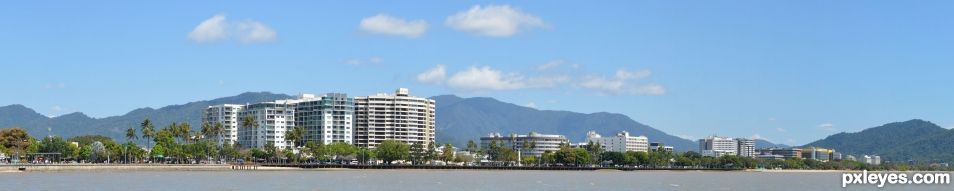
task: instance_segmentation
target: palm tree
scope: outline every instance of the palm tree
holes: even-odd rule
[[[213,132],[213,128],[211,124],[207,122],[203,123],[201,125],[200,133],[208,139],[210,139],[214,136],[212,136]]]
[[[187,143],[193,140],[198,137],[193,137],[191,126],[189,123],[185,122],[179,124],[178,129],[180,134],[183,138],[183,140],[187,142]]]
[[[147,143],[146,145],[147,149],[150,144],[151,139],[149,138],[153,138],[155,135],[154,127],[150,120],[147,118],[141,123],[142,139],[146,139]]]
[[[299,126],[295,126],[292,130],[286,132],[286,133],[285,137],[286,141],[290,141],[294,143],[293,144],[292,148],[296,148],[301,146],[304,145],[299,143],[304,139],[305,134],[305,130],[303,127]],[[298,154],[299,159],[302,153],[300,150]]]
[[[219,122],[216,122],[212,127],[212,136],[214,137],[218,137],[224,135],[224,129],[225,131],[223,124]]]
[[[130,127],[129,127],[126,132],[126,135],[127,141],[133,140],[138,138],[136,134],[136,130],[134,128]]]
[[[257,134],[255,131],[255,129],[257,129],[259,125],[256,121],[253,116],[249,115],[247,115],[242,119],[241,123],[243,124],[241,124],[244,128],[248,128],[252,130],[253,134],[253,136],[257,136]],[[248,146],[252,146],[257,145],[257,144],[253,142]],[[253,140],[258,140],[256,139],[250,139]]]

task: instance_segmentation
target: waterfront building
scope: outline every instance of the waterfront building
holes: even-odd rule
[[[204,110],[203,119],[202,117],[203,122],[212,125],[221,125],[223,129],[219,135],[215,139],[219,145],[226,143],[233,145],[238,141],[239,121],[238,114],[244,106],[236,104],[222,104],[209,106]]]
[[[755,140],[751,139],[739,138],[736,139],[737,145],[738,143],[737,150],[738,156],[747,157],[754,157],[759,154],[755,151],[756,146],[755,144]]]
[[[762,155],[757,155],[756,158],[763,159],[781,160],[784,160],[785,158],[784,156],[775,154],[760,154]]]
[[[601,145],[605,151],[622,152],[631,151],[635,151],[648,152],[649,148],[648,143],[648,138],[644,136],[632,136],[626,131],[621,131],[616,134],[616,136],[610,137],[603,137],[594,131],[589,131],[587,134],[587,142],[597,143]]]
[[[542,134],[534,132],[530,132],[528,135],[521,135],[513,134],[506,136],[504,136],[499,133],[492,133],[487,136],[479,138],[482,149],[489,149],[491,144],[496,144],[511,148],[518,152],[523,156],[535,156],[540,157],[544,152],[549,151],[554,152],[559,151],[561,145],[570,143],[564,135],[558,135]]]
[[[293,143],[285,140],[285,132],[294,127],[294,104],[288,100],[279,100],[271,102],[265,102],[245,105],[238,113],[238,120],[241,121],[246,117],[251,116],[257,124],[257,126],[244,126],[239,122],[238,135],[238,144],[243,148],[264,148],[269,142],[279,149],[294,148]]]
[[[820,161],[830,161],[834,158],[832,158],[834,150],[832,149],[821,148],[815,147],[807,147],[809,148],[804,148],[802,154],[802,158],[815,160]]]
[[[709,156],[718,157],[725,155],[738,155],[738,142],[736,139],[724,137],[713,136],[709,136],[703,139],[699,139],[699,149],[701,154],[705,156]]]
[[[674,148],[673,146],[668,146],[658,142],[653,142],[649,144],[649,150],[653,151],[657,151],[662,150],[668,152],[673,152]]]
[[[766,148],[762,149],[758,149],[757,152],[761,155],[777,155],[781,156],[785,159],[792,158],[801,158],[802,156],[802,149],[796,148]]]
[[[410,144],[418,143],[425,145],[435,142],[436,128],[436,100],[411,96],[407,88],[399,88],[392,94],[381,93],[374,95],[354,98],[355,108],[354,119],[354,144],[361,147],[374,148],[384,140],[395,140]]]
[[[305,134],[301,142],[313,141],[317,143],[329,144],[339,142],[353,144],[354,103],[353,98],[349,98],[345,93],[330,93],[317,97],[313,94],[302,94],[297,100],[289,100],[289,102],[294,104],[294,124],[305,129]]]
[[[879,165],[881,164],[881,160],[880,156],[876,155],[864,155],[863,157],[865,165],[866,164],[875,165]]]
[[[855,156],[851,155],[847,155],[845,158],[845,160],[852,161],[857,161],[857,158]]]

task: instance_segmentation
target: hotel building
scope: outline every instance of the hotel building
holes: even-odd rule
[[[587,142],[595,144],[597,143],[601,145],[605,151],[622,152],[631,151],[635,151],[648,152],[649,148],[648,143],[648,138],[644,136],[632,136],[626,131],[621,131],[616,134],[616,136],[610,137],[603,137],[594,131],[589,131],[587,134]]]
[[[738,142],[736,139],[724,137],[710,136],[703,139],[699,139],[699,149],[701,154],[705,156],[709,156],[718,157],[725,155],[738,155]]]
[[[425,145],[435,142],[436,114],[435,109],[436,105],[435,100],[419,97],[410,96],[407,88],[399,88],[392,94],[381,93],[374,95],[354,98],[355,109],[354,132],[354,144],[359,147],[374,148],[384,140],[395,140],[410,144],[418,143]]]

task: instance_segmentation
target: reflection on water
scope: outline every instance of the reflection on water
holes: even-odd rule
[[[94,172],[84,171],[0,173],[0,190],[465,190],[842,190],[840,181],[841,173],[803,172],[772,173],[766,172],[699,172],[645,171],[626,172],[616,171],[500,171],[478,170],[303,170],[297,171],[119,171]],[[951,190],[952,186],[906,186],[888,185],[888,190],[905,190],[918,189]],[[873,185],[849,186],[849,190],[872,190]]]

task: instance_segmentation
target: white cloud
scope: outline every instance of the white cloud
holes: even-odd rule
[[[778,119],[774,117],[771,117],[766,120],[771,121],[775,121]]]
[[[783,128],[777,128],[775,129],[779,132],[786,132],[787,130]]]
[[[754,135],[750,136],[750,139],[757,139],[764,140],[768,141],[768,139],[764,137],[763,137],[759,134],[752,134]]]
[[[576,84],[579,87],[595,90],[601,93],[637,95],[637,96],[648,95],[663,95],[667,92],[664,86],[656,84],[634,84],[634,81],[649,77],[652,73],[648,70],[643,70],[632,72],[621,69],[616,71],[614,78],[610,78],[603,76],[590,76],[586,77],[580,82]]]
[[[196,42],[209,42],[213,41],[222,40],[228,38],[228,25],[225,20],[227,20],[225,16],[220,14],[212,17],[203,21],[197,26],[188,34],[188,38]]]
[[[561,60],[553,60],[541,65],[540,65],[536,67],[537,70],[542,71],[548,70],[556,68],[565,63],[565,61]]]
[[[819,125],[816,127],[823,129],[821,130],[830,131],[835,131],[837,130],[832,123],[824,123]]]
[[[534,108],[535,108],[536,110],[537,106],[534,102],[530,102],[524,105],[525,107]]]
[[[489,5],[485,6],[475,5],[468,10],[461,11],[446,18],[445,24],[450,27],[457,30],[490,37],[508,37],[518,33],[521,29],[541,27],[545,25],[543,20],[536,16],[521,12],[521,11],[508,5]]]
[[[270,42],[277,40],[277,33],[272,29],[264,24],[260,22],[248,20],[250,21],[246,21],[237,23],[237,27],[236,34],[241,42],[250,43]]]
[[[434,84],[442,84],[446,77],[446,70],[445,66],[441,65],[438,65],[433,68],[426,71],[417,75],[417,80],[420,82]]]
[[[352,58],[344,60],[343,63],[350,65],[356,65],[375,64],[379,64],[383,62],[383,58],[375,56],[373,56],[366,59],[362,58]]]
[[[498,70],[493,69],[488,66],[478,67],[472,66],[466,70],[455,73],[447,82],[450,87],[459,89],[475,91],[492,90],[510,90],[524,88],[528,86],[524,83],[524,78],[516,74],[505,74]]]
[[[362,31],[373,33],[391,35],[400,36],[408,38],[416,38],[422,35],[427,31],[428,25],[426,21],[422,20],[407,21],[407,20],[384,14],[379,14],[374,16],[365,18],[361,20],[359,27]]]
[[[225,15],[219,14],[203,21],[192,30],[187,36],[188,39],[199,43],[205,43],[229,40],[235,38],[244,43],[258,43],[275,41],[277,38],[277,32],[263,23],[257,21],[251,20],[236,22],[229,22]]]

